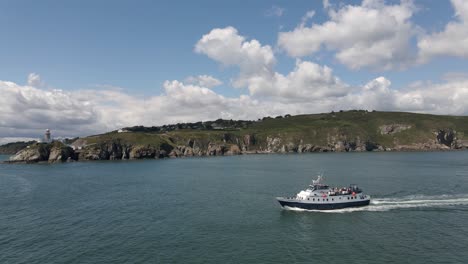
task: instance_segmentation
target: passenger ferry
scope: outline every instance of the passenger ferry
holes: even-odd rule
[[[361,189],[356,184],[352,184],[348,187],[336,188],[338,187],[331,187],[322,183],[323,178],[320,174],[317,179],[305,190],[300,191],[295,197],[278,197],[276,198],[283,208],[297,208],[309,210],[327,210],[340,209],[344,208],[366,206],[370,204],[370,196],[363,193]]]

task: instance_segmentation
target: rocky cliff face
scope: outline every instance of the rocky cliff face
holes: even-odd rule
[[[451,129],[441,129],[436,132],[436,139],[438,144],[441,144],[446,146],[449,148],[457,148],[457,143],[456,132]]]
[[[48,159],[47,159],[49,163],[62,162],[76,160],[76,157],[74,152],[72,148],[67,146],[59,145],[56,144],[51,146],[49,154]]]
[[[79,140],[74,149],[57,142],[50,144],[34,144],[20,151],[10,158],[10,162],[47,162],[52,163],[78,160],[82,161],[91,160],[118,160],[174,158],[200,156],[217,156],[262,153],[296,153],[319,152],[351,152],[374,151],[406,151],[429,150],[446,150],[464,148],[468,148],[468,142],[457,139],[457,132],[451,129],[441,129],[434,132],[433,140],[423,143],[400,144],[396,143],[390,146],[385,146],[371,140],[363,140],[359,137],[352,138],[347,135],[333,132],[328,133],[325,145],[312,144],[301,139],[288,140],[287,135],[277,134],[259,138],[253,134],[245,134],[240,136],[229,133],[222,134],[217,138],[193,138],[182,141],[167,136],[167,142],[156,144],[131,144],[116,140],[105,141],[98,144],[89,144],[84,140]],[[393,124],[379,127],[379,132],[384,135],[390,136],[412,127],[408,125]]]
[[[47,162],[51,163],[69,161],[76,159],[75,154],[72,148],[65,145],[59,142],[54,142],[50,144],[40,143],[36,143],[26,147],[15,154],[14,156],[10,157],[9,161],[13,163],[19,162],[24,163]]]
[[[389,135],[401,132],[402,131],[409,129],[413,126],[405,124],[404,124],[391,124],[387,125],[383,125],[379,127],[380,133],[383,135]]]

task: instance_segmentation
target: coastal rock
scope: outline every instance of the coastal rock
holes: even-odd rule
[[[49,163],[64,162],[68,160],[69,159],[73,160],[75,155],[73,154],[75,154],[72,148],[67,146],[53,146],[50,150],[50,155],[49,153],[48,161]]]
[[[442,144],[450,148],[457,148],[457,142],[456,133],[451,129],[441,129],[436,132],[436,137],[437,143]]]
[[[269,135],[266,139],[266,145],[267,143],[266,151],[272,153],[279,152],[283,150],[283,145],[280,143],[282,142],[281,138],[277,137],[269,137]]]
[[[232,145],[228,148],[230,149],[224,154],[229,155],[238,155],[242,154],[242,152],[238,145]]]
[[[168,155],[167,151],[162,149],[163,150],[160,150],[159,154],[159,158],[163,158],[168,157]]]
[[[224,154],[226,150],[226,146],[223,145],[219,145],[214,143],[209,143],[208,146],[207,151],[207,155],[209,156],[224,155]]]
[[[313,152],[314,146],[315,145],[310,144],[306,144],[302,146],[302,148],[301,152]]]
[[[81,160],[105,160],[109,159],[109,153],[104,149],[99,146],[93,145],[89,145],[78,151],[78,159]]]
[[[412,127],[411,125],[401,124],[391,124],[389,125],[383,125],[379,127],[380,133],[383,135],[389,135],[397,133],[411,128]]]
[[[192,139],[189,139],[186,144],[188,147],[193,148],[195,143],[196,142]]]
[[[248,134],[244,135],[242,143],[247,147],[252,146],[256,144],[256,139],[254,135],[252,134]]]
[[[33,162],[47,161],[49,159],[50,147],[48,144],[42,143],[37,143],[32,145],[31,145],[21,150],[9,159],[10,162],[24,162],[28,163]]]
[[[29,163],[47,161],[51,163],[60,162],[65,162],[68,158],[75,159],[75,154],[72,148],[67,146],[60,142],[54,142],[49,144],[45,143],[39,143],[33,144],[21,150],[9,159],[10,162],[22,162]]]
[[[341,141],[338,141],[338,142],[334,144],[334,150],[337,152],[344,152],[349,150],[346,145],[345,142]]]
[[[372,151],[377,150],[379,149],[379,145],[371,141],[366,141],[364,144],[365,150],[368,151]]]
[[[119,143],[121,142],[113,142],[107,145],[107,151],[109,154],[109,160],[117,160],[124,159],[124,156],[126,156],[127,156],[127,153],[124,154],[124,152],[125,146],[121,146],[123,145]]]
[[[159,158],[160,156],[160,150],[154,147],[149,145],[144,146],[138,145],[140,146],[136,146],[132,147],[129,153],[129,159],[144,159]]]
[[[188,146],[189,147],[185,147],[183,154],[183,155],[188,157],[193,156],[194,156],[194,152],[192,147]]]
[[[186,148],[190,148],[188,147],[182,146],[178,146],[172,150],[169,154],[169,157],[172,158],[180,157],[184,156],[184,154],[186,150]]]

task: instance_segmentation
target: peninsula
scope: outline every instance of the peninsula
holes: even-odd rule
[[[424,151],[464,149],[468,148],[468,116],[446,116],[400,112],[383,112],[356,110],[318,114],[268,117],[256,121],[230,120],[221,120],[149,127],[139,126],[123,128],[117,131],[75,139],[67,144],[55,141],[51,143],[33,143],[22,149],[12,156],[8,162],[14,163],[55,162],[101,160],[152,159],[200,156],[210,156],[267,153],[343,152],[384,151]]]

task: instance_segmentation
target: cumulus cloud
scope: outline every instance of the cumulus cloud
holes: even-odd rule
[[[200,75],[198,76],[190,76],[186,78],[185,82],[189,84],[191,84],[198,85],[198,86],[210,88],[218,86],[224,83],[221,81],[211,76],[207,75]]]
[[[464,0],[452,0],[451,2],[455,10],[455,20],[448,23],[443,31],[424,36],[418,41],[418,46],[421,60],[424,62],[430,59],[431,57],[444,55],[468,58],[468,1]]]
[[[402,0],[400,4],[387,5],[381,0],[365,0],[359,5],[345,5],[336,10],[331,7],[328,1],[323,1],[328,12],[329,20],[322,24],[313,24],[309,27],[304,26],[304,21],[292,31],[279,33],[278,45],[292,57],[301,57],[313,54],[325,47],[329,50],[336,51],[336,59],[343,64],[352,69],[359,69],[365,67],[377,67],[383,69],[388,69],[405,66],[411,62],[412,58],[410,51],[410,41],[416,31],[410,19],[416,10],[411,0]]]
[[[274,97],[276,100],[294,102],[314,99],[322,99],[341,96],[347,93],[349,86],[344,83],[337,77],[333,75],[332,69],[326,66],[322,66],[308,61],[303,61],[297,60],[295,69],[286,75],[275,72],[271,78],[265,78],[265,76],[253,76],[247,80],[249,91],[252,96],[259,96]]]
[[[408,111],[441,114],[468,114],[468,79],[449,80],[439,84],[414,85],[406,89],[396,89],[391,87],[391,82],[384,77],[380,77],[360,86],[351,86],[339,80],[328,67],[304,61],[297,61],[295,69],[287,75],[276,76],[271,85],[276,87],[262,91],[252,90],[251,94],[234,97],[226,97],[209,88],[174,80],[163,83],[164,93],[148,97],[137,97],[119,89],[79,90],[72,92],[36,88],[0,80],[0,138],[25,137],[37,138],[42,136],[44,129],[50,128],[54,136],[80,136],[111,131],[125,126],[144,125],[150,126],[181,122],[189,122],[221,118],[230,119],[255,119],[267,116],[314,113],[353,109]],[[315,89],[309,89],[309,85],[313,85]],[[11,140],[1,139],[6,142]]]
[[[171,123],[195,121],[222,118],[237,118],[250,119],[262,116],[268,113],[278,113],[274,110],[267,110],[267,105],[261,106],[259,102],[247,95],[231,98],[218,94],[209,88],[173,80],[163,83],[164,93],[148,97],[140,97],[129,94],[123,90],[103,87],[99,89],[84,89],[71,92],[38,88],[0,80],[0,138],[23,137],[41,137],[45,128],[50,128],[54,136],[78,136],[105,132],[127,126],[142,125],[159,125]]]
[[[270,45],[262,45],[258,40],[245,38],[233,27],[213,29],[195,44],[195,51],[208,57],[223,65],[238,68],[239,73],[232,83],[233,87],[246,88],[246,94],[235,97],[227,97],[210,88],[222,83],[210,75],[201,75],[188,78],[184,81],[170,80],[164,82],[162,93],[151,96],[141,97],[128,93],[125,89],[102,85],[97,89],[83,89],[71,91],[46,89],[38,74],[30,74],[26,85],[0,80],[0,138],[11,137],[41,137],[45,128],[50,128],[55,136],[81,136],[109,131],[128,126],[141,125],[152,126],[172,123],[211,120],[219,118],[234,119],[255,119],[267,116],[314,113],[353,109],[408,111],[441,114],[468,114],[468,78],[451,78],[437,84],[418,82],[408,87],[392,87],[391,81],[381,76],[361,85],[352,85],[348,84],[335,75],[332,68],[309,61],[297,59],[294,68],[286,74],[275,71],[276,58]],[[354,8],[377,8],[381,10],[389,7],[378,1],[364,1],[360,7],[345,6],[332,16],[340,17],[339,13]],[[399,11],[403,4],[391,7]],[[448,78],[455,74],[447,74]],[[311,30],[318,25],[312,25]]]
[[[230,27],[218,28],[212,30],[198,41],[195,46],[195,52],[203,54],[225,66],[238,66],[240,70],[240,75],[235,79],[233,83],[235,87],[241,87],[246,86],[246,80],[253,75],[260,76],[271,76],[273,73],[272,69],[276,62],[272,48],[268,45],[262,45],[255,39],[248,41],[243,36],[239,35],[237,29]]]
[[[30,136],[32,131],[43,130],[49,125],[53,125],[63,130],[67,129],[66,125],[80,126],[95,122],[97,115],[89,100],[78,94],[75,95],[58,90],[44,90],[29,86],[22,86],[12,82],[0,81],[0,111],[0,134],[6,134],[10,136]]]
[[[462,102],[468,98],[467,92],[468,84],[467,79],[452,79],[440,84],[424,83],[401,89],[391,88],[391,81],[382,76],[360,86],[352,86],[342,81],[334,75],[331,68],[308,61],[297,60],[295,68],[286,75],[274,71],[274,64],[276,60],[269,46],[263,46],[255,39],[249,41],[238,33],[236,29],[231,27],[222,29],[214,29],[197,43],[196,50],[219,62],[224,65],[231,65],[239,67],[240,75],[235,82],[235,85],[247,87],[250,95],[249,100],[258,99],[257,109],[262,109],[265,104],[270,108],[283,113],[300,113],[323,112],[342,109],[356,109],[406,111],[441,114],[468,114],[468,105]],[[360,11],[371,9],[374,16],[393,14],[393,22],[399,21],[409,28],[409,22],[403,22],[411,15],[412,7],[411,2],[403,2],[399,5],[393,6],[387,6],[382,1],[364,1],[360,7],[347,6],[332,15],[335,17],[353,14],[358,16]],[[250,47],[249,43],[255,43],[254,48],[247,51],[246,47]],[[366,59],[358,58],[356,64]],[[375,35],[376,41],[379,41],[380,36]],[[371,24],[368,32],[373,32]],[[257,67],[248,67],[253,64]],[[351,12],[348,14],[338,14],[342,13]],[[365,53],[370,51],[360,50]]]
[[[253,39],[249,41],[244,36],[240,35],[236,29],[232,27],[214,29],[199,40],[196,45],[196,51],[204,54],[223,65],[235,66],[239,68],[240,73],[233,83],[233,87],[247,87],[251,96],[256,96],[270,98],[275,98],[282,101],[295,101],[308,100],[312,98],[335,97],[346,93],[347,85],[341,82],[337,77],[333,75],[331,68],[306,61],[297,60],[295,69],[286,75],[274,71],[276,59],[270,46],[261,44],[258,40]],[[310,12],[310,17],[314,14]]]

